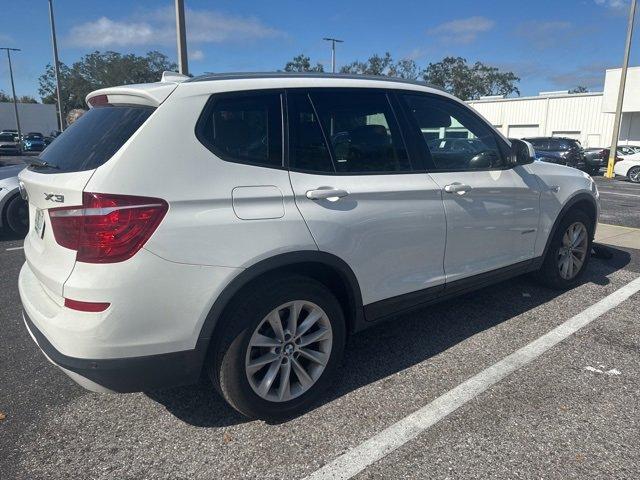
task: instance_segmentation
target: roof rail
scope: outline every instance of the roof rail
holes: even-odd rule
[[[229,73],[209,73],[188,79],[186,82],[197,82],[223,80],[250,79],[283,78],[328,78],[341,79],[370,80],[417,85],[424,86],[445,92],[445,90],[441,87],[429,84],[425,82],[394,77],[378,75],[313,72],[231,72]]]

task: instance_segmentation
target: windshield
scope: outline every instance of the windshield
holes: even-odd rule
[[[44,151],[40,156],[41,160],[55,167],[50,173],[79,171],[95,169],[111,158],[138,129],[155,109],[151,107],[126,105],[128,106],[104,106],[92,108],[60,135]]]
[[[0,141],[5,142],[14,142],[14,138],[15,138],[13,134],[0,134]]]

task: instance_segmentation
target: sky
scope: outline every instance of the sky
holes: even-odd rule
[[[602,89],[605,69],[620,66],[622,59],[630,0],[488,0],[424,1],[396,0],[390,3],[367,0],[279,1],[185,0],[190,72],[196,75],[207,72],[270,71],[281,69],[295,55],[302,53],[330,68],[330,45],[321,39],[328,36],[343,39],[344,43],[338,45],[337,66],[388,51],[397,59],[410,57],[422,67],[450,55],[463,57],[472,62],[478,61],[514,72],[522,79],[518,85],[522,95],[537,95],[539,91],[564,90],[583,85],[594,91]],[[174,2],[170,0],[54,0],[60,61],[69,65],[94,50],[142,54],[156,49],[176,60]],[[38,79],[52,59],[52,53],[47,1],[41,0],[1,1],[0,46],[22,48],[12,57],[17,94],[38,97]],[[11,92],[6,56],[0,56],[0,90]],[[636,35],[632,48],[631,65],[640,65],[640,35]]]

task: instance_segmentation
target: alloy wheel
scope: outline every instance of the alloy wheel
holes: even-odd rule
[[[634,183],[640,183],[640,167],[635,167],[637,168],[632,168],[628,173],[629,179]]]
[[[272,402],[285,402],[300,396],[311,388],[321,376],[329,361],[332,345],[333,335],[330,321],[324,310],[312,302],[301,300],[297,300],[280,305],[274,309],[260,322],[250,338],[245,359],[245,372],[252,390],[263,399]]]
[[[583,267],[587,255],[588,241],[588,230],[582,222],[575,222],[569,226],[562,238],[562,244],[558,250],[557,263],[560,275],[563,279],[568,280],[575,278]]]

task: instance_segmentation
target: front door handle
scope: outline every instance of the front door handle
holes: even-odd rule
[[[464,184],[458,182],[454,182],[454,183],[447,185],[444,187],[444,191],[448,193],[456,193],[460,195],[463,195],[468,191],[472,190],[472,187],[470,185]]]
[[[322,200],[326,199],[332,201],[336,201],[340,198],[347,196],[348,192],[342,189],[336,189],[328,187],[319,187],[318,189],[310,190],[306,191],[306,198],[313,200]]]

